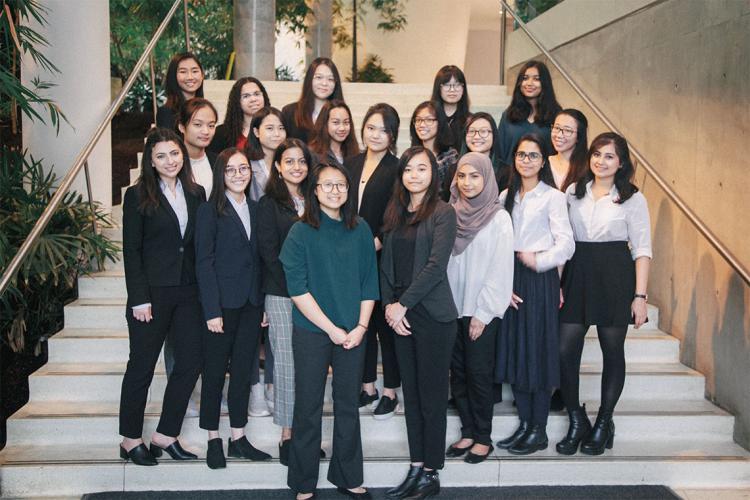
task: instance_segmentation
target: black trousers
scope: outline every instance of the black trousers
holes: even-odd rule
[[[248,361],[257,357],[259,336],[263,311],[262,307],[248,303],[242,308],[222,309],[223,325],[224,333],[214,333],[205,328],[203,337],[204,343],[204,357],[202,377],[200,413],[200,428],[212,431],[218,430],[222,392],[228,370],[230,374],[228,390],[228,401],[230,426],[234,428],[244,428],[248,420],[248,407],[251,384],[252,364]]]
[[[411,326],[411,335],[407,336],[396,335],[395,344],[398,361],[401,371],[406,423],[411,462],[416,463],[423,462],[426,468],[438,470],[443,467],[445,458],[446,422],[450,363],[452,352],[456,337],[456,320],[444,323],[433,320],[420,304],[408,311],[406,316]]]
[[[131,307],[127,307],[126,315],[129,331],[130,354],[122,384],[120,404],[119,433],[125,437],[135,439],[142,438],[144,415],[148,392],[163,343],[170,329],[175,333],[174,353],[175,363],[164,393],[162,410],[157,432],[173,437],[179,435],[189,399],[200,374],[202,363],[202,336],[205,326],[201,313],[197,284],[172,287],[151,287],[152,320],[147,323],[136,320],[133,316]]]
[[[329,366],[332,367],[332,383],[334,406],[333,448],[329,466],[328,480],[336,486],[354,489],[363,483],[363,457],[360,431],[359,404],[365,349],[364,342],[350,351],[332,343],[326,334],[310,331],[294,325],[292,340],[295,374],[295,399],[293,421],[293,434],[290,451],[287,485],[295,492],[307,493],[316,490],[319,471],[322,416],[324,396]]]
[[[487,445],[492,443],[491,438],[494,398],[494,382],[496,337],[501,319],[495,318],[486,325],[482,334],[478,339],[472,341],[469,336],[470,317],[463,317],[457,320],[458,330],[451,360],[451,389],[461,420],[461,432],[463,438],[473,439],[476,443]]]
[[[384,387],[395,389],[401,385],[401,377],[395,351],[395,333],[385,321],[385,314],[380,302],[376,302],[366,336],[366,356],[363,383],[372,383],[376,381],[377,376],[378,342],[379,337],[382,356]]]
[[[548,417],[550,411],[551,391],[545,390],[541,390],[533,392],[528,392],[520,389],[513,385],[513,392],[520,420],[536,425],[546,426]]]

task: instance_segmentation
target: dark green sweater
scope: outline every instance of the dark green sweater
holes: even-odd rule
[[[289,232],[282,248],[280,259],[283,265],[290,298],[310,292],[326,316],[336,325],[347,331],[351,330],[358,324],[361,300],[379,300],[378,272],[372,232],[365,221],[358,217],[358,225],[353,229],[347,229],[343,222],[334,220],[321,211],[321,223],[318,230],[303,222],[296,222]],[[293,312],[293,323],[299,327],[317,332],[323,332],[294,307]]]

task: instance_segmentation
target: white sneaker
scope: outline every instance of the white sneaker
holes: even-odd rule
[[[263,387],[264,386],[260,383],[252,385],[249,403],[249,409],[248,413],[250,416],[257,417],[269,416],[270,412],[266,403]]]
[[[264,390],[265,402],[269,410],[273,413],[274,407],[274,389],[272,384],[269,390],[269,386],[264,384]]]

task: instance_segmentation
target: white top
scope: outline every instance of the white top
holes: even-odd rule
[[[263,158],[259,160],[253,160],[249,162],[252,170],[252,178],[250,192],[250,197],[252,200],[257,202],[264,194],[269,175],[269,171]]]
[[[510,303],[513,287],[514,258],[513,243],[513,226],[510,217],[506,210],[500,209],[486,226],[480,230],[460,255],[451,255],[447,267],[447,276],[460,317],[475,317],[486,325],[496,317],[501,319]]]
[[[175,193],[173,194],[164,181],[160,179],[159,183],[161,190],[177,217],[181,236],[184,237],[185,232],[188,221],[188,211],[185,197],[180,179],[176,179]]]
[[[227,190],[225,193],[226,197],[230,202],[236,212],[239,216],[245,230],[248,240],[250,239],[251,233],[251,228],[250,215],[249,208],[247,203],[247,199],[244,195],[241,202],[237,202],[233,196],[232,196],[231,192]]]
[[[557,188],[557,189],[561,189],[561,188],[566,176],[567,176],[567,172],[565,173],[559,173],[553,168],[551,168],[551,169],[553,176],[554,181]]]
[[[291,197],[296,211],[299,217],[303,215],[305,207],[305,203],[304,198],[299,198],[295,196],[292,195]]]
[[[193,180],[200,185],[204,187],[206,194],[206,198],[210,197],[213,184],[213,171],[206,155],[199,159],[190,159],[191,166],[193,174]]]
[[[535,188],[524,195],[523,200],[520,199],[520,194],[516,192],[512,216],[514,231],[514,251],[536,252],[537,272],[543,272],[561,265],[571,258],[575,250],[573,235],[568,216],[566,198],[565,194],[543,182],[539,182]],[[500,201],[504,205],[508,191],[506,188],[500,195]]]
[[[640,257],[652,257],[650,217],[646,200],[642,193],[636,192],[628,200],[621,204],[615,203],[619,196],[617,189],[613,185],[608,194],[595,201],[591,188],[593,181],[589,181],[586,186],[586,193],[582,199],[575,198],[575,185],[570,185],[566,192],[569,209],[570,221],[573,229],[575,241],[592,242],[628,241],[631,249],[631,253],[634,260]]]

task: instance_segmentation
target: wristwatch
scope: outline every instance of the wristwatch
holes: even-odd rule
[[[641,298],[647,301],[648,297],[648,295],[646,294],[640,294],[636,293],[634,296],[634,300],[636,298]]]

